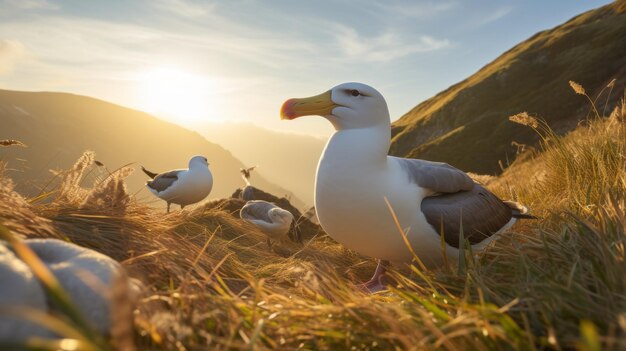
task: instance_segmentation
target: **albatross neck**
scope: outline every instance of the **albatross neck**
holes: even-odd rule
[[[356,162],[377,163],[382,163],[386,162],[390,144],[390,135],[391,137],[390,125],[379,125],[361,128],[355,128],[339,130],[332,134],[323,153],[325,157],[335,157],[346,160],[351,160]]]

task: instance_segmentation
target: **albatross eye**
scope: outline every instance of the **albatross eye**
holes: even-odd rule
[[[361,94],[358,90],[354,89],[350,90],[350,93],[351,95],[357,97],[355,96],[360,96]]]

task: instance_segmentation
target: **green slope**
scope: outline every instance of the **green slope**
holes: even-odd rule
[[[571,80],[581,83],[592,97],[613,79],[617,78],[609,106],[621,97],[626,79],[626,1],[622,0],[595,10],[582,14],[559,26],[537,34],[506,52],[470,77],[418,105],[393,124],[391,152],[394,155],[447,162],[466,171],[491,174],[500,172],[499,160],[505,166],[515,159],[516,147],[510,145],[512,141],[525,144],[536,143],[536,135],[530,129],[508,122],[508,116],[523,111],[546,120],[552,128],[561,133],[572,130],[589,112],[589,102],[582,96],[575,97],[567,82]],[[600,108],[604,106],[606,94],[599,99]]]

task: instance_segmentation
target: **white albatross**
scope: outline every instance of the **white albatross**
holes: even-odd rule
[[[195,156],[190,159],[187,169],[177,169],[158,174],[147,170],[143,166],[142,169],[152,179],[146,183],[147,187],[153,194],[167,202],[167,212],[169,212],[171,203],[180,205],[181,209],[188,205],[201,201],[211,192],[213,184],[213,178],[208,166],[209,166],[207,158],[202,156]]]
[[[504,202],[475,182],[464,172],[444,163],[388,156],[390,141],[390,117],[385,99],[376,89],[361,83],[344,83],[320,95],[307,98],[286,100],[281,109],[281,119],[291,120],[305,115],[319,115],[330,121],[336,130],[329,139],[318,164],[315,186],[315,206],[321,227],[334,239],[357,252],[385,261],[410,262],[413,257],[395,223],[385,200],[389,202],[415,254],[430,268],[443,264],[444,256],[439,232],[443,230],[446,256],[452,260],[458,259],[461,222],[465,240],[469,240],[474,252],[481,251],[499,233],[511,227],[518,217],[530,217],[523,206],[512,202]],[[375,274],[363,287],[371,291],[383,290],[381,279],[386,269],[380,261]]]
[[[259,200],[250,200],[240,209],[240,217],[244,220],[254,225],[268,237],[267,243],[271,250],[272,245],[272,240],[279,240],[287,235],[291,227],[294,218],[292,213],[270,202]]]

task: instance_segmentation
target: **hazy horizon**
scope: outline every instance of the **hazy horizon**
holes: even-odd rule
[[[192,129],[206,121],[219,122],[252,123],[268,129],[324,136],[331,132],[331,125],[320,119],[312,118],[290,123],[278,121],[278,109],[286,98],[317,94],[345,81],[360,81],[377,87],[386,97],[394,121],[422,101],[468,76],[517,43],[539,31],[553,27],[578,14],[610,1],[569,1],[545,2],[481,1],[470,4],[455,1],[385,2],[369,1],[356,5],[342,0],[315,5],[282,1],[260,3],[251,1],[221,2],[170,0],[127,2],[68,2],[48,0],[2,0],[0,4],[0,89],[66,92],[94,97],[144,111]]]

